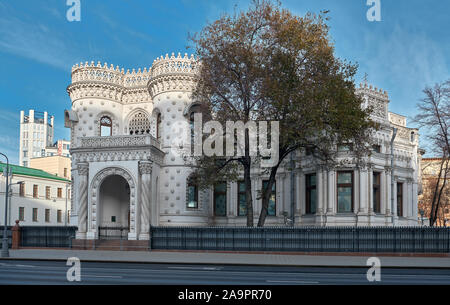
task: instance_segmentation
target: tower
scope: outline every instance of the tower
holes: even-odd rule
[[[25,115],[24,111],[20,111],[20,133],[19,164],[26,167],[29,166],[29,162],[31,158],[40,157],[45,153],[45,148],[53,144],[54,132],[54,116],[49,116],[47,112],[40,112],[33,110],[29,110],[29,114]]]

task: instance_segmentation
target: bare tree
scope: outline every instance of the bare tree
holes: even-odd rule
[[[449,164],[450,144],[449,135],[450,113],[450,80],[440,84],[436,84],[433,88],[427,87],[423,90],[425,96],[417,105],[420,112],[415,118],[415,122],[417,122],[421,128],[427,132],[426,136],[430,141],[432,147],[431,151],[441,157],[441,162],[439,166],[439,172],[433,185],[433,190],[432,194],[426,203],[430,206],[429,211],[430,226],[434,226],[438,219],[441,208],[442,202],[446,201],[445,197],[446,193],[445,189],[450,169]]]

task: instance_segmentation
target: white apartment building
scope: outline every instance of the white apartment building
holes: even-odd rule
[[[30,109],[28,115],[25,115],[24,111],[20,111],[20,130],[19,165],[22,166],[28,167],[31,158],[33,158],[45,156],[45,149],[53,144],[54,132],[54,116],[49,116],[47,112],[40,112]]]
[[[9,194],[7,225],[14,226],[16,219],[20,221],[19,226],[61,226],[70,225],[70,216],[71,202],[70,204],[71,181],[51,174],[41,170],[14,165],[9,165],[12,170],[12,174],[9,178],[10,189]],[[0,174],[0,225],[4,225],[5,198],[6,180],[5,176]],[[6,164],[0,162],[0,171],[2,174]],[[23,182],[20,186],[17,182]]]

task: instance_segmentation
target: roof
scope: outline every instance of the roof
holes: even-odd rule
[[[12,168],[12,174],[19,175],[29,176],[33,177],[49,179],[62,181],[66,182],[70,182],[70,180],[65,179],[49,173],[42,170],[15,165],[9,164],[9,167]],[[5,166],[6,168],[6,163],[4,163],[0,162],[0,172],[3,173]]]

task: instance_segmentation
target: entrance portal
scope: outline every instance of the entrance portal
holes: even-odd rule
[[[122,238],[126,239],[130,228],[130,188],[128,182],[121,176],[117,175],[113,175],[104,179],[104,180],[100,187],[99,198],[99,209],[98,213],[99,227],[99,238],[109,238],[113,239]]]

